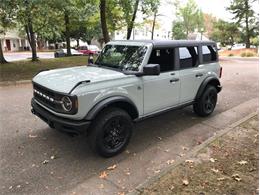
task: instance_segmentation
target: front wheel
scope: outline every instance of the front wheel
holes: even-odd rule
[[[207,86],[200,98],[199,97],[197,101],[193,106],[194,112],[200,116],[204,116],[203,117],[210,115],[214,110],[217,102],[217,90],[214,86],[208,85],[210,86]]]
[[[94,121],[92,126],[90,130],[89,141],[90,147],[100,155],[104,157],[111,157],[121,152],[125,149],[128,144],[132,134],[133,125],[132,120],[128,113],[123,110],[119,108],[115,108],[111,107],[106,109],[99,115],[97,117]]]

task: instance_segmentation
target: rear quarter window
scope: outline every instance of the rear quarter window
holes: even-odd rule
[[[217,48],[215,46],[209,45],[203,45],[202,47],[203,63],[209,63],[216,62],[217,60]]]
[[[185,69],[195,67],[198,65],[198,51],[197,47],[180,47],[179,50],[180,67],[180,69]]]

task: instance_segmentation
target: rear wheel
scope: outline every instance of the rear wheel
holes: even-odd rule
[[[214,110],[217,102],[217,90],[214,86],[210,85],[208,86],[207,86],[200,98],[199,97],[197,101],[193,106],[194,112],[200,116],[207,116],[211,114]]]
[[[132,120],[128,113],[123,110],[119,108],[115,108],[111,107],[104,110],[101,114],[96,117],[90,130],[89,141],[90,147],[100,155],[104,157],[111,157],[121,152],[125,149],[128,144],[132,134],[132,130],[133,126]]]

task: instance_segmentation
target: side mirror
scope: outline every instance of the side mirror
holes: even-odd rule
[[[143,69],[143,75],[159,75],[160,73],[160,65],[158,64],[148,64],[144,66]]]

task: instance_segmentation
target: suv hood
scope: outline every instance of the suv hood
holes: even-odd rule
[[[72,88],[78,83],[81,81],[85,81],[89,79],[90,83],[115,79],[127,77],[128,76],[120,72],[108,69],[98,67],[88,66],[78,66],[80,67],[76,67],[59,69],[50,70],[41,72],[33,78],[33,82],[35,82],[47,88],[51,89],[55,91],[66,93],[69,93]]]

